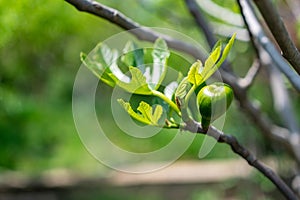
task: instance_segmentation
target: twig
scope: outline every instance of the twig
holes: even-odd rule
[[[292,41],[288,32],[276,8],[270,0],[254,0],[255,3],[267,24],[282,51],[283,55],[289,62],[297,72],[299,75],[300,73],[300,54],[297,48]]]
[[[252,65],[248,71],[246,75],[243,79],[240,79],[239,83],[241,87],[247,89],[252,85],[254,80],[258,73],[260,69],[261,64],[258,59],[255,59]]]
[[[229,145],[234,153],[238,154],[248,162],[248,164],[254,167],[259,171],[265,175],[268,179],[272,181],[285,197],[290,200],[297,200],[298,198],[285,182],[270,168],[257,159],[255,155],[254,155],[248,150],[240,144],[234,136],[226,134],[216,128],[212,126],[210,127],[208,132],[207,133],[202,129],[201,124],[193,120],[190,120],[186,122],[185,126],[182,127],[183,130],[187,130],[194,133],[205,134],[209,135],[215,139],[220,143],[224,143]]]
[[[275,47],[270,41],[269,39],[264,32],[262,27],[258,20],[253,8],[249,1],[250,0],[239,0],[238,2],[240,6],[241,12],[244,17],[245,23],[249,29],[250,32],[256,44],[256,46],[261,46],[269,55],[272,59],[275,64],[278,68],[289,80],[297,91],[300,92],[300,76],[295,73],[285,61]]]
[[[159,37],[163,38],[167,42],[168,46],[174,49],[187,53],[192,56],[201,60],[205,60],[206,55],[202,53],[199,49],[192,45],[185,42],[180,41],[168,36],[157,32],[150,29],[151,28],[144,27],[127,17],[122,13],[117,10],[111,8],[92,0],[64,0],[67,2],[76,7],[80,11],[84,11],[105,19],[109,21],[126,30],[128,30],[139,39],[147,41],[153,42]]]

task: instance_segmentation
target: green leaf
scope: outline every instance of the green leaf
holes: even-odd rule
[[[96,47],[100,48],[98,50],[98,54],[99,52],[103,59],[103,60],[107,66],[108,66],[113,63],[116,62],[115,57],[116,57],[115,55],[116,51],[111,50],[106,44],[103,43]]]
[[[164,90],[164,93],[167,98],[171,100],[172,100],[172,97],[174,93],[178,87],[178,83],[177,81],[173,81],[167,85]]]
[[[207,80],[214,72],[218,70],[219,66],[220,67],[227,57],[233,45],[235,38],[236,34],[233,34],[229,41],[226,45],[222,52],[220,51],[222,47],[222,43],[217,47],[215,49],[211,54],[205,63],[204,69],[203,72],[204,80]],[[215,62],[215,64],[212,63]]]
[[[137,109],[142,115],[142,116],[150,122],[152,121],[152,107],[150,105],[143,101],[141,101],[138,108]]]
[[[185,108],[189,105],[187,104],[189,103],[185,102],[185,98],[188,93],[191,90],[192,86],[191,88],[191,83],[189,82],[187,77],[185,77],[179,84],[177,89],[175,93],[175,97],[177,106],[181,108]]]
[[[225,47],[223,51],[222,50],[222,44],[221,42],[217,42],[218,46],[215,46],[212,52],[209,56],[205,62],[204,67],[202,65],[200,61],[195,62],[191,67],[188,74],[188,81],[193,84],[197,86],[201,85],[204,82],[217,71],[228,55],[231,48],[233,44],[235,37],[236,34],[234,34],[229,41]]]
[[[140,113],[141,111],[142,116],[149,121],[149,124],[157,125],[158,121],[160,118],[163,112],[162,106],[158,105],[156,107],[154,111],[154,113],[152,107],[147,103],[143,101],[141,101],[138,108],[137,109]]]
[[[151,89],[157,89],[160,85],[165,76],[167,68],[167,61],[170,55],[166,42],[163,39],[159,38],[155,41],[154,46],[154,48],[152,52],[153,64],[152,68],[150,71],[150,68],[146,69],[146,71],[145,76],[146,74],[148,84]],[[147,71],[148,69],[148,73]]]
[[[119,68],[117,64],[118,56],[119,58],[118,51],[114,49],[111,49],[104,43],[99,46],[98,54],[99,52],[102,57],[102,61],[103,59],[104,63],[109,69],[112,74],[120,80],[127,82],[129,81],[129,77],[126,76]]]
[[[130,116],[139,121],[145,124],[154,125],[158,126],[158,122],[162,115],[163,111],[163,110],[162,106],[158,105],[155,108],[153,113],[153,111],[152,107],[147,103],[143,101],[141,101],[137,109],[141,114],[136,113],[131,107],[129,102],[125,102],[124,100],[120,99],[118,99],[118,101],[128,113]]]
[[[135,43],[131,42],[133,41],[128,41],[125,46],[123,50],[124,55],[122,55],[121,60],[124,63],[128,66],[143,67],[144,61],[144,53],[142,48],[138,48]],[[145,72],[143,71],[145,70],[141,69],[142,72]]]
[[[220,46],[216,47],[213,51],[209,56],[205,62],[205,64],[202,72],[201,73],[203,77],[204,81],[206,81],[218,68],[216,64],[220,58],[221,52],[221,47],[222,47],[220,43]]]
[[[107,84],[113,87],[115,86],[118,79],[127,82],[129,82],[129,77],[126,76],[119,68],[117,64],[118,57],[118,53],[117,50],[113,50],[109,48],[106,44],[102,43],[103,44],[99,43],[96,47],[94,51],[88,56],[85,55],[87,54],[81,53],[81,59],[84,64],[102,81]]]
[[[135,119],[145,124],[149,124],[149,120],[148,120],[141,115],[136,113],[132,108],[129,102],[125,102],[123,99],[119,99],[117,100],[129,115]]]
[[[236,34],[236,33],[232,35],[234,36],[232,36],[227,44],[224,49],[221,57],[219,61],[218,60],[218,65],[221,65],[227,57],[233,45],[236,35]]]
[[[156,108],[155,106],[154,112],[152,116],[152,123],[154,124],[158,124],[159,120],[161,117],[163,113],[163,107],[160,105],[156,105]]]
[[[114,87],[117,81],[117,77],[116,77],[112,74],[108,68],[104,67],[101,63],[90,59],[85,53],[81,53],[80,56],[81,60],[85,66],[89,69],[102,81],[108,85],[112,87]]]
[[[186,95],[191,88],[191,85],[188,80],[187,77],[183,79],[179,84],[177,89],[175,93],[175,95],[177,98],[184,99]]]
[[[135,47],[132,41],[128,41],[125,46],[123,50],[123,54],[124,53],[121,58],[122,59],[120,60],[128,66],[134,66],[134,62],[135,58],[134,57],[134,53],[132,52],[135,48]]]
[[[128,82],[119,81],[118,80],[117,85],[122,88],[131,93],[138,94],[147,95],[151,95],[152,93],[151,89],[149,89],[145,76],[142,73],[138,68],[134,67],[130,66],[132,67],[129,67],[129,70],[131,74],[131,78],[130,82],[126,83]]]
[[[196,60],[198,61],[196,62],[191,66],[189,71],[188,74],[187,78],[189,82],[195,85],[200,85],[203,81],[203,77],[201,73],[202,69],[203,71],[203,66],[200,60]]]

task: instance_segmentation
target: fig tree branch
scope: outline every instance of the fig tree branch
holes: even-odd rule
[[[238,0],[239,5],[246,25],[250,32],[256,46],[261,46],[269,55],[277,68],[286,76],[297,91],[300,92],[300,76],[294,72],[294,71],[289,65],[282,57],[280,53],[279,53],[274,45],[266,35],[259,21],[249,0]]]
[[[209,128],[208,132],[206,132],[202,129],[201,124],[195,121],[190,119],[186,123],[182,128],[183,130],[187,130],[193,133],[206,134],[212,137],[218,141],[220,143],[224,143],[230,146],[233,152],[237,154],[243,158],[248,162],[248,164],[252,166],[265,175],[268,179],[272,181],[285,197],[290,200],[297,200],[298,198],[285,182],[270,168],[257,159],[255,155],[253,154],[238,142],[238,141],[234,136],[226,134],[216,128],[212,126]]]
[[[229,73],[221,69],[221,73],[224,81],[233,87],[236,99],[238,100],[240,105],[246,112],[255,125],[259,127],[264,135],[268,138],[272,139],[281,143],[286,146],[289,152],[293,152],[290,145],[289,131],[287,129],[279,127],[271,123],[271,121],[264,115],[260,111],[247,97],[246,91],[239,83],[238,79],[231,73]],[[142,40],[150,41],[154,41],[158,36],[162,37],[162,35],[148,28],[142,26],[127,17],[123,14],[116,10],[103,5],[95,1],[89,0],[64,0],[74,6],[79,10],[93,14],[101,18],[104,18],[109,21],[129,31],[133,29],[130,33],[131,33]],[[179,41],[163,35],[163,37],[168,43],[170,47],[181,51],[189,54],[193,56],[197,59],[204,61],[203,54],[197,49],[191,45],[184,43],[186,42]],[[134,31],[137,27],[139,31]]]
[[[269,0],[254,0],[255,3],[263,17],[268,27],[271,31],[282,51],[283,57],[285,57],[295,70],[296,70],[299,75],[300,73],[300,54],[297,48],[294,44],[290,37],[290,36],[274,4]]]
[[[142,26],[136,22],[129,18],[119,11],[115,9],[111,8],[92,0],[64,0],[69,3],[75,7],[80,11],[86,12],[107,20],[124,29],[125,30],[129,30],[131,34],[135,35],[138,39],[153,42],[159,37],[163,38],[167,42],[168,46],[179,51],[187,53],[192,56],[201,60],[205,60],[206,55],[193,45],[186,43],[163,34],[157,32],[147,27]]]
[[[181,41],[176,40],[168,36],[156,32],[146,27],[141,26],[118,11],[114,9],[105,6],[97,2],[88,0],[64,0],[76,7],[79,11],[84,11],[105,19],[127,30],[128,30],[138,38],[142,40],[153,42],[157,37],[161,37],[166,40],[166,41],[171,48],[187,53],[199,59],[204,60],[205,57],[203,53],[191,45]],[[270,123],[263,115],[259,114],[259,110],[248,100],[245,90],[238,84],[237,79],[233,74],[226,72],[227,76],[225,74],[225,82],[229,83],[234,88],[236,96],[240,103],[242,108],[245,108],[254,122],[257,122],[258,126],[271,137],[273,137],[282,142],[282,141],[286,142],[286,135],[285,129],[280,128]],[[238,143],[235,137],[225,135],[217,129],[211,128],[213,130],[208,133],[219,140],[217,142],[229,144],[234,152],[241,156],[249,162],[249,164],[255,167],[269,178],[284,194],[288,199],[296,199],[295,195],[292,192],[278,176],[271,170],[258,161],[253,155]],[[197,126],[196,132],[204,133],[199,125],[195,121],[195,124],[190,124],[184,128],[187,130],[191,130],[191,126]]]
[[[244,21],[251,37],[250,37],[259,58],[263,65],[267,67],[273,67],[272,65],[276,64],[276,60],[272,59],[272,52],[277,52],[274,46],[272,51],[267,51],[263,46],[262,41],[265,36],[261,26],[255,14],[252,6],[248,0],[238,0],[238,4],[239,4]],[[286,146],[289,151],[294,157],[299,165],[300,161],[300,156],[299,149],[300,143],[299,139],[294,139],[294,135],[295,129],[293,128],[289,130],[284,130],[280,131],[280,127],[269,126],[273,128],[273,132],[274,135],[282,136],[282,143]],[[251,111],[253,120],[255,120],[255,107],[249,111]],[[263,128],[265,123],[266,123],[269,123],[267,119],[263,123],[256,124]],[[300,77],[295,74],[293,75],[298,76],[297,80],[300,80]],[[273,46],[270,43],[269,47]],[[263,37],[260,39],[256,37]],[[260,34],[256,33],[260,31]],[[264,121],[256,121],[258,122],[262,122]],[[271,41],[267,40],[269,43]],[[275,133],[280,133],[278,134],[274,134]],[[259,113],[256,114],[259,115]],[[280,137],[277,138],[280,139]],[[289,123],[288,126],[289,128]]]

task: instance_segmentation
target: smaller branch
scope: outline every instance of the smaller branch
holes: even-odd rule
[[[260,69],[261,64],[260,63],[258,59],[255,59],[252,65],[248,71],[245,77],[244,78],[239,80],[239,84],[242,88],[247,89],[253,84],[254,80],[258,73]]]
[[[272,45],[264,34],[256,16],[253,8],[249,1],[250,0],[237,0],[240,7],[242,16],[245,21],[246,26],[249,31],[250,37],[254,47],[262,65],[266,66],[271,68],[272,65],[276,65],[282,72],[282,68],[279,67],[278,59],[283,60],[280,55],[274,57],[273,52],[277,55],[278,54],[276,50]],[[263,116],[259,109],[249,102],[246,97],[244,101],[240,100],[241,107],[245,109],[252,120],[256,124],[257,124],[265,135],[267,138],[274,139],[284,145],[288,151],[292,154],[298,164],[300,164],[300,148],[299,135],[293,133],[293,131],[271,124],[267,118]],[[299,82],[300,80],[298,75],[294,73],[294,78]],[[269,42],[268,48],[263,44]],[[289,70],[289,67],[285,67],[285,69]],[[281,99],[278,95],[276,98]],[[276,82],[278,81],[274,80]]]
[[[95,1],[91,0],[64,0],[67,2],[76,7],[80,11],[86,12],[107,20],[126,30],[129,30],[131,34],[135,35],[138,39],[146,41],[153,42],[159,37],[163,38],[165,40],[169,47],[191,55],[196,58],[201,60],[205,60],[206,56],[199,49],[194,46],[190,44],[173,38],[167,35],[162,34],[152,30],[152,29],[142,26],[125,15],[117,10],[114,9],[101,4]]]
[[[227,135],[223,133],[223,132],[212,126],[209,128],[208,132],[204,131],[199,123],[191,119],[186,122],[185,126],[182,127],[183,130],[187,130],[194,133],[205,134],[206,134],[212,137],[218,141],[219,143],[223,143],[227,144],[231,147],[232,151],[240,156],[248,162],[248,164],[254,167],[259,171],[265,175],[268,179],[272,181],[285,197],[290,200],[295,200],[299,199],[297,197],[289,187],[273,170],[257,159],[255,155],[253,154],[239,143],[235,137],[231,135]]]
[[[158,97],[170,105],[171,108],[176,112],[178,116],[181,116],[181,114],[179,109],[175,103],[164,95],[164,94],[158,91],[154,90],[152,90],[152,94],[157,97]]]
[[[300,54],[297,48],[292,41],[288,32],[276,8],[270,0],[254,0],[255,3],[267,24],[277,42],[281,49],[283,54],[283,57],[285,57],[297,72],[299,75],[300,73]]]
[[[238,0],[238,3],[240,7],[245,23],[256,45],[254,46],[261,46],[269,55],[277,68],[286,76],[297,91],[300,92],[300,80],[299,75],[294,72],[294,71],[282,57],[273,44],[266,35],[259,21],[249,0]]]

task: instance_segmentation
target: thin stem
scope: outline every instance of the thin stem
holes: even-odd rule
[[[172,109],[174,109],[179,116],[181,116],[181,113],[179,109],[175,103],[164,95],[164,94],[158,91],[154,90],[152,90],[152,94],[155,96],[156,96],[160,98],[170,105]]]
[[[196,85],[193,85],[192,87],[187,94],[185,98],[185,102],[187,106],[188,104],[188,103],[191,97],[194,93],[196,89]]]
[[[244,78],[239,80],[239,83],[243,88],[248,89],[253,83],[256,76],[257,76],[261,66],[261,64],[258,59],[255,59],[252,65],[249,69],[245,77]]]

